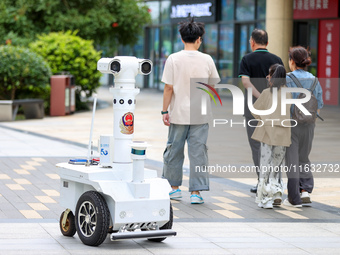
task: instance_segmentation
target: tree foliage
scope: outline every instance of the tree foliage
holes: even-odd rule
[[[0,66],[0,99],[14,100],[20,98],[26,98],[32,95],[45,99],[49,94],[49,79],[51,75],[51,71],[49,66],[42,57],[26,48],[18,47],[8,45],[6,46],[0,46],[0,59],[1,57]]]
[[[47,35],[42,35],[38,36],[38,40],[30,44],[31,49],[42,56],[47,61],[51,68],[53,74],[55,74],[67,71],[74,76],[76,85],[79,85],[76,92],[77,101],[76,105],[77,109],[81,109],[80,92],[85,92],[86,96],[91,96],[94,91],[100,86],[99,81],[101,74],[97,69],[97,62],[101,56],[101,52],[95,50],[92,41],[83,39],[78,36],[76,31],[74,32],[69,31],[65,32],[53,32]]]
[[[34,40],[38,34],[60,31],[77,30],[80,37],[93,40],[97,44],[110,41],[111,49],[118,44],[132,44],[136,43],[138,36],[142,31],[143,25],[150,21],[150,17],[147,6],[136,0],[34,0],[0,0],[0,44],[4,44],[7,40],[11,40],[13,44],[27,45],[29,42]]]

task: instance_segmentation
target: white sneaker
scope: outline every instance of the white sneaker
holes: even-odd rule
[[[302,203],[311,203],[310,194],[307,192],[305,191],[301,193],[301,197]]]
[[[304,206],[311,206],[312,200],[311,202],[310,194],[307,192],[305,191],[301,193],[301,198],[303,207]]]
[[[174,189],[169,193],[170,199],[176,200],[180,200],[182,197],[181,190],[179,189]]]
[[[289,202],[288,199],[285,199],[283,203],[283,205],[291,207],[300,208],[302,207],[302,204],[294,205]]]
[[[191,204],[203,204],[204,202],[204,201],[200,194],[196,195],[198,194],[192,194],[190,197],[191,201]]]
[[[279,192],[275,194],[273,198],[273,202],[274,200],[273,205],[276,206],[280,206],[282,202],[282,194]]]
[[[258,205],[258,207],[266,209],[273,209],[273,205],[272,201],[268,201],[268,202],[263,204],[261,201]]]

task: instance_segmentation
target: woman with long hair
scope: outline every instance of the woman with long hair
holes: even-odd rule
[[[291,143],[291,133],[290,126],[282,124],[284,120],[290,119],[290,105],[286,105],[286,115],[281,115],[281,92],[283,87],[286,87],[286,72],[284,66],[279,64],[274,64],[269,69],[269,74],[267,77],[269,88],[264,90],[254,104],[254,108],[258,110],[267,110],[271,108],[273,102],[277,97],[277,106],[275,111],[268,115],[253,115],[259,122],[251,139],[261,142],[260,161],[260,173],[257,192],[255,201],[259,207],[269,209],[273,208],[273,205],[280,205],[282,201],[282,195],[284,191],[281,172],[285,157],[286,149]],[[286,98],[291,98],[291,94],[287,93]]]

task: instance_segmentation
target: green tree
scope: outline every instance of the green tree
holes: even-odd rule
[[[78,35],[83,38],[93,40],[98,46],[108,41],[112,52],[118,44],[135,44],[142,30],[143,25],[150,21],[150,16],[148,12],[148,7],[140,1],[136,0],[33,0],[0,0],[0,45],[10,41],[15,45],[25,45],[34,40],[38,34],[60,31],[74,30],[78,30]]]
[[[26,48],[16,47],[8,45],[6,46],[0,46],[0,99],[14,100],[18,98],[37,97],[45,99],[49,99],[49,79],[51,75],[51,71],[49,66],[42,57]]]
[[[86,97],[91,96],[94,91],[100,86],[99,81],[101,74],[97,69],[97,62],[100,58],[101,52],[96,51],[93,46],[93,42],[90,40],[86,40],[79,37],[76,32],[66,31],[68,32],[53,32],[47,35],[38,36],[38,40],[30,44],[30,48],[44,58],[50,66],[53,74],[55,74],[66,71],[73,75],[77,86],[76,95],[76,106],[79,111],[86,106],[80,101],[80,93],[85,91]]]

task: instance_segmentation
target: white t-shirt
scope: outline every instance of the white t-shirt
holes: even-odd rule
[[[170,55],[166,61],[161,82],[173,86],[173,92],[169,108],[170,119],[170,123],[175,124],[189,125],[196,124],[203,124],[208,122],[210,116],[201,116],[201,99],[202,95],[208,96],[208,94],[201,90],[197,89],[198,86],[203,87],[196,82],[202,82],[209,85],[216,85],[220,80],[215,64],[210,55],[195,51],[182,50],[181,51]],[[208,106],[211,105],[209,101]],[[207,86],[205,89],[208,90]]]

